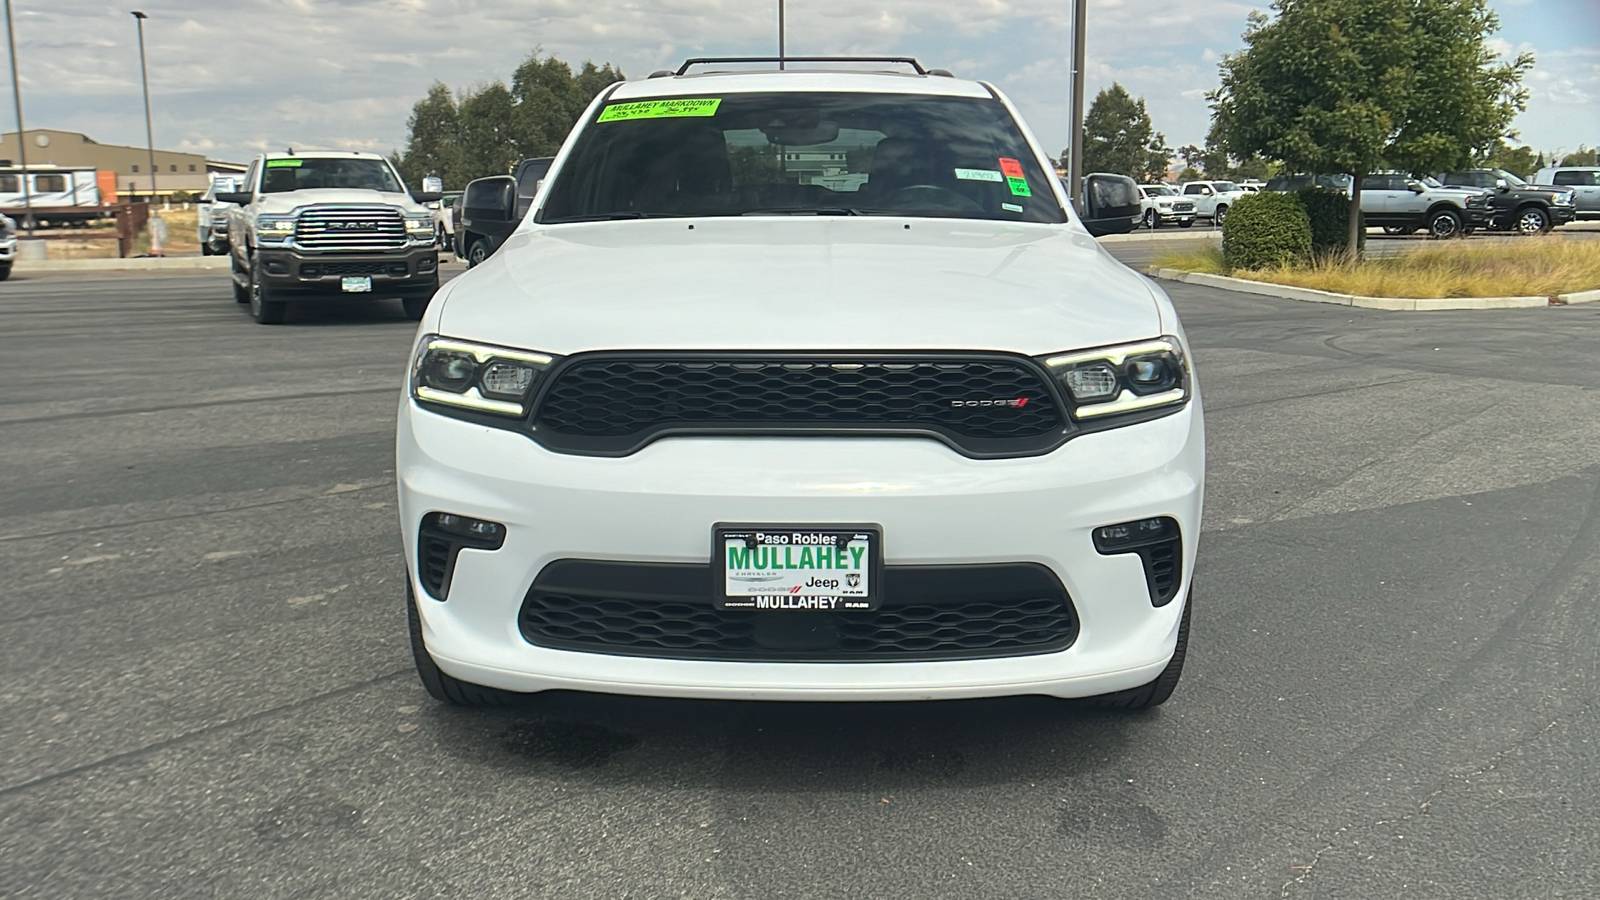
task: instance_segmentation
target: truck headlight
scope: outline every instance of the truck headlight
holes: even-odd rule
[[[1157,339],[1063,354],[1045,358],[1043,362],[1063,385],[1074,406],[1074,416],[1080,420],[1100,420],[1110,417],[1180,406],[1189,400],[1191,377],[1182,346],[1174,336],[1164,336]]]
[[[407,235],[413,238],[430,239],[435,235],[435,222],[431,216],[420,216],[406,215],[405,220]]]
[[[282,241],[294,235],[296,224],[295,216],[289,215],[257,215],[256,220],[256,230],[259,237],[266,240]]]
[[[1566,206],[1575,205],[1575,192],[1567,191],[1556,195],[1553,203],[1556,205]]]
[[[414,399],[422,403],[511,417],[527,416],[532,394],[540,379],[555,359],[547,354],[428,335],[420,343],[412,366],[411,393]]]

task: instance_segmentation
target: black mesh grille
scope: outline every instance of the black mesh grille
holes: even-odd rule
[[[887,597],[879,610],[842,612],[760,612],[715,609],[707,590],[686,598],[681,591],[653,597],[627,596],[626,588],[589,590],[550,590],[536,583],[525,598],[518,623],[528,642],[554,648],[613,654],[692,659],[792,661],[901,661],[1014,656],[1060,650],[1076,639],[1077,621],[1069,599],[1052,576],[1041,576],[1033,566],[930,567],[908,573],[904,568],[887,567]],[[1010,580],[984,594],[977,594],[997,570]],[[579,562],[592,568],[635,566],[659,571],[676,567]],[[691,586],[709,584],[709,571],[695,567]],[[1003,573],[1029,569],[1020,577]],[[967,570],[952,578],[952,569]]]
[[[420,579],[430,595],[437,599],[445,599],[447,591],[447,580],[454,561],[455,547],[448,541],[441,538],[430,536],[425,533],[419,536],[418,552],[419,572]]]
[[[1141,548],[1137,551],[1144,563],[1152,604],[1158,607],[1164,605],[1173,599],[1181,580],[1181,540],[1174,540]]]
[[[743,356],[663,358],[611,356],[576,358],[559,370],[540,401],[534,425],[547,445],[575,452],[629,452],[663,432],[684,433],[859,431],[934,434],[976,455],[1042,451],[1058,443],[1064,424],[1052,392],[1031,362],[1000,356],[951,357]]]
[[[333,262],[301,265],[301,274],[306,277],[329,276],[350,276],[391,274],[406,275],[408,270],[405,263],[388,261],[362,261],[358,262]]]

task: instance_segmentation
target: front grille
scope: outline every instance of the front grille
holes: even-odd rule
[[[385,206],[328,206],[313,206],[301,214],[296,224],[296,245],[302,249],[322,251],[388,251],[404,248],[407,239],[404,218],[396,208]]]
[[[884,603],[875,611],[820,612],[721,610],[713,607],[710,570],[703,566],[560,560],[546,567],[526,596],[518,621],[525,640],[540,646],[605,654],[667,658],[766,661],[909,661],[1005,657],[1058,651],[1072,644],[1079,626],[1070,599],[1048,568],[1030,564],[924,567],[885,567]]]
[[[686,355],[596,354],[573,357],[553,374],[534,415],[535,436],[549,448],[565,452],[613,455],[630,453],[662,434],[773,434],[906,433],[937,437],[972,456],[1028,455],[1054,449],[1064,436],[1066,420],[1041,370],[1030,360],[996,354],[944,355],[762,354]]]
[[[305,264],[300,267],[301,277],[342,276],[363,276],[392,275],[402,277],[408,274],[407,265],[403,262],[366,261],[362,262],[338,262]]]
[[[1172,208],[1174,212],[1180,213],[1193,212],[1195,209],[1195,203],[1186,201],[1173,202]]]

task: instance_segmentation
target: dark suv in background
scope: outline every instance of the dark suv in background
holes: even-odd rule
[[[1496,168],[1479,168],[1440,173],[1436,178],[1447,186],[1486,189],[1490,191],[1488,229],[1533,234],[1544,233],[1559,225],[1573,221],[1577,215],[1574,191],[1560,187],[1536,186],[1505,170]]]

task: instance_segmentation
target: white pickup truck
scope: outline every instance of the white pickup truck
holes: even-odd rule
[[[1187,228],[1193,226],[1196,216],[1196,206],[1192,199],[1182,196],[1172,186],[1164,184],[1147,184],[1139,186],[1142,207],[1141,224],[1147,228],[1154,229],[1164,224],[1175,223],[1180,227]]]
[[[1196,215],[1200,218],[1211,219],[1216,226],[1222,226],[1229,207],[1249,193],[1232,181],[1221,180],[1184,182],[1179,192],[1187,199],[1194,201]]]
[[[262,155],[250,164],[239,192],[216,194],[218,202],[239,204],[231,212],[228,230],[236,302],[247,303],[257,323],[281,323],[289,300],[361,293],[373,297],[400,297],[407,317],[419,320],[440,283],[434,214],[423,203],[439,199],[437,194],[409,193],[387,159],[372,153],[314,152]]]

